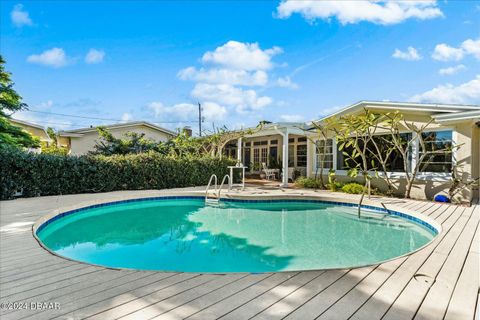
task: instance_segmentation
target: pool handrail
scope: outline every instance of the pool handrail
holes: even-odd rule
[[[228,181],[228,191],[232,190],[231,189],[231,184],[230,177],[229,175],[225,175],[222,180],[222,181],[218,190],[217,197],[219,201],[220,198],[222,189],[223,189],[224,184],[227,179]]]
[[[216,175],[217,174],[212,174],[210,178],[206,189],[205,198],[205,202],[209,201],[208,200],[208,192],[212,182],[213,179],[214,181],[214,189],[215,193],[217,193],[218,179]]]

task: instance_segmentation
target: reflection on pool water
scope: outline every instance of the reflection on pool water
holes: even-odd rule
[[[435,233],[426,227],[408,220],[376,211],[363,210],[362,216],[358,219],[356,208],[326,203],[292,201],[266,202],[222,202],[220,206],[206,206],[203,199],[191,199],[149,200],[116,204],[82,210],[56,220],[41,228],[36,234],[46,247],[62,256],[85,262],[111,267],[158,270],[201,272],[261,272],[351,267],[372,264],[399,256],[418,249],[433,239]]]

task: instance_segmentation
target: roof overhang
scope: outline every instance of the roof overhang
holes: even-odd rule
[[[177,135],[177,133],[168,129],[159,126],[155,124],[143,121],[137,121],[133,122],[117,124],[101,126],[99,127],[104,127],[108,129],[124,128],[141,126],[145,126],[150,128],[164,133],[168,135],[175,136]],[[66,133],[67,134],[82,134],[97,131],[98,126],[94,127],[85,128],[70,130],[63,131],[60,133],[67,137]]]
[[[266,136],[275,135],[279,135],[277,134],[283,135],[287,133],[289,134],[302,135],[311,135],[312,133],[306,130],[308,129],[305,123],[289,123],[283,122],[285,123],[273,123],[267,124],[258,130],[250,134],[245,135],[244,137],[249,138]]]
[[[62,131],[58,132],[58,134],[60,137],[68,137],[72,138],[73,136],[73,138],[78,137],[82,137],[85,135],[81,133],[73,133],[65,131]]]
[[[357,103],[344,108],[334,113],[314,121],[317,122],[322,122],[329,118],[342,116],[348,114],[354,114],[361,111],[362,109],[375,110],[379,111],[382,110],[389,111],[396,110],[411,113],[415,113],[431,115],[447,114],[470,111],[478,111],[480,107],[472,105],[458,105],[436,104],[420,103],[398,102],[365,101],[361,101]]]
[[[475,122],[480,120],[480,109],[476,110],[470,111],[451,113],[447,114],[437,114],[432,116],[435,120],[435,122],[440,123],[453,123],[458,122],[473,121]]]

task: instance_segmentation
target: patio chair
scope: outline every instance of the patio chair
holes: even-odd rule
[[[292,181],[293,183],[294,179],[294,174],[295,168],[293,167],[289,167],[288,170],[288,181]],[[282,175],[283,178],[283,171],[281,175]]]
[[[276,170],[267,168],[266,163],[262,163],[262,170],[265,174],[267,180],[270,180],[271,177],[274,181],[276,177],[275,172],[275,171]]]

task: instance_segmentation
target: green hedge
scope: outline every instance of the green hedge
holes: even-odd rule
[[[115,156],[68,156],[28,153],[20,151],[8,150],[0,150],[0,199],[11,199],[17,190],[22,190],[22,195],[26,197],[67,194],[102,192],[121,190],[161,189],[205,185],[212,174],[216,174],[220,178],[227,173],[227,167],[235,162],[230,159],[221,159],[207,157],[195,159],[171,159],[156,153]]]

